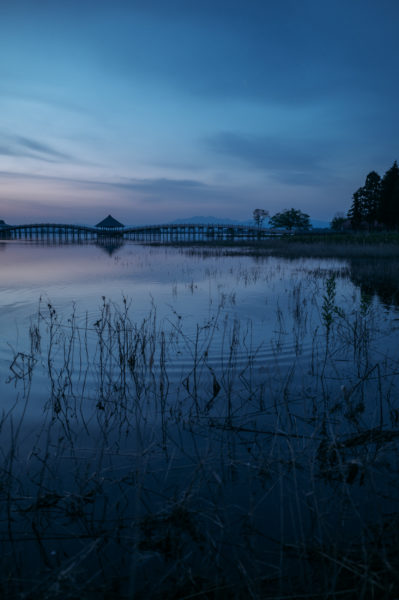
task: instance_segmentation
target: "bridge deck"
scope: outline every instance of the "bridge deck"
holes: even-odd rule
[[[82,225],[54,223],[35,223],[33,224],[25,224],[0,226],[0,238],[6,238],[57,237],[65,236],[95,238],[107,236],[131,239],[149,239],[156,238],[165,239],[172,238],[197,239],[218,238],[241,239],[245,238],[250,239],[279,236],[284,232],[248,225],[214,224],[167,224],[138,226],[121,229],[104,229]]]

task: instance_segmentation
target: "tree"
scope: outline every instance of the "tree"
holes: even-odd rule
[[[269,211],[262,209],[256,208],[258,209],[254,209],[253,213],[253,217],[254,221],[258,228],[260,228],[264,222],[265,218],[269,216]]]
[[[367,175],[365,183],[362,189],[362,208],[363,216],[369,227],[373,227],[377,222],[379,209],[381,198],[381,177],[376,171],[372,171]]]
[[[310,221],[310,216],[297,209],[291,208],[275,214],[269,221],[269,225],[276,228],[285,228],[290,231],[293,229],[308,230],[312,227]]]
[[[347,220],[342,212],[337,212],[332,220],[330,224],[330,228],[334,231],[343,231],[345,224]]]
[[[394,229],[399,227],[399,169],[396,160],[393,165],[385,174],[381,183],[381,193],[378,216],[380,222],[389,229]]]
[[[370,229],[376,225],[378,218],[379,209],[381,200],[381,178],[377,172],[373,171],[367,175],[364,186],[359,188],[353,195],[352,204],[348,214],[353,229],[360,229],[366,226]]]
[[[399,229],[399,168],[396,160],[392,166],[384,175],[382,179],[376,171],[372,171],[367,175],[364,186],[359,188],[353,195],[352,202],[348,215],[353,229],[371,228],[382,226],[388,229]]]
[[[359,188],[353,195],[353,199],[351,207],[348,212],[348,217],[351,222],[352,228],[356,230],[361,228],[362,223],[364,218],[363,209],[363,188]]]

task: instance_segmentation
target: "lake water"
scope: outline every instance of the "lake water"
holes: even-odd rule
[[[187,597],[204,586],[228,586],[227,579],[263,598],[266,582],[272,593],[316,590],[337,580],[336,553],[345,550],[348,561],[355,558],[362,537],[383,526],[397,501],[397,483],[391,475],[397,468],[396,435],[399,418],[399,356],[397,339],[398,309],[361,280],[353,263],[343,260],[254,256],[244,250],[141,245],[49,244],[32,241],[0,241],[0,374],[3,493],[3,568],[12,573],[12,593],[31,587],[38,597],[64,584],[70,593],[95,594],[114,588],[114,596],[147,597]],[[27,552],[36,552],[34,561],[26,561]],[[323,581],[313,575],[323,567]],[[312,548],[313,560],[304,556]]]

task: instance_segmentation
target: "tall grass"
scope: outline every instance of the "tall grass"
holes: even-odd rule
[[[51,303],[41,303],[27,335],[26,345],[10,359],[10,385],[15,401],[4,405],[0,424],[2,437],[0,482],[1,504],[1,597],[29,599],[88,598],[282,598],[396,598],[398,593],[398,497],[397,464],[399,432],[399,358],[380,343],[391,338],[366,297],[359,307],[344,310],[339,306],[333,277],[327,278],[323,292],[314,298],[319,320],[311,322],[308,315],[309,289],[299,283],[291,291],[290,305],[294,316],[292,330],[288,330],[282,311],[277,309],[273,339],[264,341],[274,352],[266,361],[262,346],[254,346],[252,326],[227,317],[220,309],[188,335],[183,318],[172,312],[168,323],[159,320],[155,305],[139,323],[134,317],[134,307],[126,297],[117,306],[103,298],[97,318],[90,320],[75,309],[67,319],[61,317]],[[309,333],[312,340],[310,351],[304,353],[300,340]],[[287,359],[281,339],[291,338],[293,350]]]
[[[272,254],[287,257],[326,257],[349,258],[397,258],[399,254],[399,232],[379,232],[335,233],[327,230],[326,232],[314,232],[289,234],[278,237],[255,240],[206,240],[194,242],[174,241],[169,243],[169,245],[188,249],[188,251],[196,252],[200,249],[205,253],[218,251],[224,254],[231,253],[235,255],[243,252],[260,256]],[[149,245],[165,245],[158,242],[149,242]]]

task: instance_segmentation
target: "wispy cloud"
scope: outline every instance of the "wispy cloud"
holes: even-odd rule
[[[34,175],[27,173],[17,173],[10,171],[0,171],[0,178],[50,181],[93,189],[116,188],[139,193],[146,196],[157,196],[157,200],[168,199],[172,196],[187,196],[188,194],[216,192],[216,187],[196,180],[163,178],[125,178],[117,180],[113,180],[75,179],[63,177],[43,175]]]
[[[210,186],[202,182],[196,180],[161,178],[155,178],[153,179],[133,179],[123,180],[120,182],[108,182],[107,185],[111,185],[139,191],[146,193],[158,193],[178,191],[178,192],[185,191],[192,191],[209,189]]]
[[[247,166],[259,170],[263,170],[265,174],[281,182],[291,185],[315,185],[326,181],[326,176],[330,177],[323,165],[323,159],[329,157],[334,150],[331,145],[326,142],[320,142],[316,140],[286,140],[269,136],[254,135],[231,132],[221,132],[207,138],[205,142],[208,148],[214,152],[236,160]]]
[[[60,152],[52,147],[48,145],[29,138],[23,137],[16,137],[16,141],[20,144],[21,147],[43,155],[43,154],[57,159],[64,160],[71,160],[71,156],[65,153]]]
[[[26,222],[30,220],[40,220],[40,214],[45,214],[47,221],[61,218],[62,213],[64,221],[73,218],[73,222],[90,222],[101,217],[101,213],[114,212],[122,222],[146,223],[166,222],[179,217],[189,217],[193,214],[210,214],[215,211],[224,214],[226,203],[229,203],[229,216],[238,216],[242,209],[243,190],[210,184],[189,179],[152,178],[132,179],[109,179],[73,178],[6,171],[0,171],[0,203],[3,208],[2,218],[6,218],[8,222]]]
[[[71,155],[61,152],[50,145],[34,139],[16,135],[2,135],[2,142],[0,145],[0,155],[6,156],[23,157],[27,157],[46,162],[74,162],[75,160]]]

